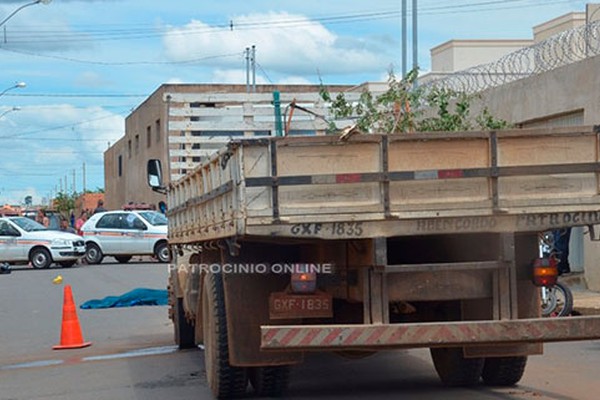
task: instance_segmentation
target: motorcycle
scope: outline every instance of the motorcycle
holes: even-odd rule
[[[542,280],[540,286],[541,312],[543,317],[558,317],[571,315],[573,308],[573,295],[569,287],[563,283],[558,282],[555,275],[554,279]],[[548,268],[555,268],[560,256],[556,250],[554,244],[554,236],[552,232],[544,232],[540,234],[539,247],[539,260],[544,260],[549,263]]]

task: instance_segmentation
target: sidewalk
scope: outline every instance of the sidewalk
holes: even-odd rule
[[[600,292],[588,290],[583,273],[575,273],[565,276],[561,276],[558,280],[567,285],[573,291],[574,305],[573,310],[582,315],[600,315]]]

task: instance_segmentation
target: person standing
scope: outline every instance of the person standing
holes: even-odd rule
[[[558,262],[557,266],[559,275],[566,274],[571,272],[569,261],[569,245],[571,234],[571,228],[569,227],[567,228],[557,229],[552,231],[554,240],[554,248],[557,254]]]
[[[93,213],[103,212],[107,211],[105,207],[104,209],[104,203],[102,199],[101,199],[97,201],[97,206]]]
[[[87,213],[84,209],[84,211],[82,211],[80,215],[75,222],[75,224],[74,226],[76,230],[78,235],[80,235],[82,234],[81,229],[84,224],[87,220]]]
[[[50,224],[50,220],[47,215],[46,212],[40,209],[36,217],[36,222],[37,222],[48,228]]]

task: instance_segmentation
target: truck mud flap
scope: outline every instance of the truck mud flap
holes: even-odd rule
[[[446,347],[459,346],[571,341],[600,339],[600,315],[592,317],[543,318],[496,321],[473,321],[426,323],[367,325],[308,325],[286,326],[261,326],[261,350],[303,350],[387,348]]]

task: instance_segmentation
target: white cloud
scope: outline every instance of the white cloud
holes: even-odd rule
[[[323,73],[362,73],[382,70],[389,62],[386,55],[371,42],[337,35],[319,23],[313,22],[301,15],[296,15],[283,12],[263,14],[254,14],[236,17],[233,31],[213,27],[203,22],[195,20],[182,27],[174,27],[163,39],[166,54],[170,59],[179,61],[205,57],[202,64],[227,69],[233,66],[244,66],[244,49],[256,44],[256,61],[262,68],[278,73],[315,76],[317,69]],[[283,21],[288,21],[285,26],[279,26],[276,30],[270,29]],[[207,58],[219,55],[223,57]]]
[[[217,83],[240,84],[246,84],[246,71],[239,69],[215,69],[212,74],[210,78],[212,82]],[[262,76],[256,75],[256,84],[264,84],[269,83]],[[250,76],[250,80],[252,79]]]
[[[24,200],[26,196],[32,196],[32,200],[33,204],[41,204],[45,200],[43,195],[39,194],[36,188],[32,186],[23,188],[22,189],[8,190],[4,189],[0,184],[0,205],[8,204],[13,205],[20,205],[24,204]]]
[[[6,182],[5,186],[18,191],[18,197],[24,193],[22,187],[35,186],[45,197],[66,177],[71,189],[73,172],[76,171],[77,189],[81,191],[82,179],[81,174],[82,164],[85,162],[89,172],[88,177],[89,187],[104,186],[91,171],[101,171],[103,164],[103,154],[109,143],[113,143],[123,135],[124,125],[123,117],[97,106],[91,107],[77,107],[65,104],[50,106],[32,106],[24,107],[19,112],[11,113],[11,127],[7,129],[8,121],[0,121],[0,182]],[[9,196],[14,201],[15,195],[8,191],[0,196],[0,202]]]
[[[113,85],[113,82],[105,78],[97,72],[89,71],[85,71],[80,74],[76,77],[74,82],[75,86],[87,88],[102,88]]]
[[[311,84],[313,83],[303,77],[297,76],[290,76],[285,78],[278,80],[277,84],[288,84],[292,85],[296,84],[305,85]]]

